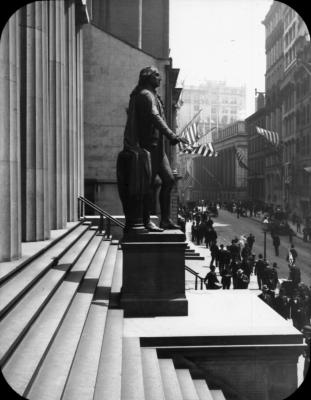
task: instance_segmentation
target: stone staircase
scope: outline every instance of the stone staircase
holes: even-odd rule
[[[91,228],[90,223],[80,223],[39,254],[1,277],[0,296],[0,360],[2,372],[9,385],[19,394],[29,399],[38,400],[106,400],[163,400],[212,400],[225,399],[221,390],[210,390],[205,380],[192,378],[189,369],[174,367],[174,359],[158,357],[157,348],[141,347],[139,337],[124,337],[123,332],[123,310],[118,308],[118,303],[122,281],[122,252],[116,240],[106,239]]]

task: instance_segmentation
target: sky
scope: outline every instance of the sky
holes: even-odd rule
[[[245,118],[255,112],[255,87],[259,91],[265,91],[265,71],[266,67],[265,48],[265,28],[262,23],[272,3],[272,0],[170,0],[170,56],[173,60],[173,67],[180,69],[178,83],[179,87],[183,81],[185,85],[198,84],[207,80],[219,80],[226,81],[228,85],[246,86],[246,109]]]

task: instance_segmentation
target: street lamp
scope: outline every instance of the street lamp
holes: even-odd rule
[[[266,237],[269,227],[269,222],[267,218],[265,218],[262,223],[262,228],[264,235],[264,258],[266,261]]]

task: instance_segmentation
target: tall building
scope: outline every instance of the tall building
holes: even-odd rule
[[[291,214],[295,213],[304,219],[308,217],[311,211],[310,196],[311,186],[309,168],[311,161],[310,98],[311,94],[310,81],[311,70],[310,63],[310,36],[306,25],[301,17],[293,9],[278,1],[274,1],[269,10],[263,22],[266,30],[266,75],[265,104],[258,108],[255,113],[246,119],[246,127],[249,137],[249,197],[274,206],[280,205]],[[275,147],[256,133],[255,126],[259,126],[275,132],[279,135],[280,145]]]
[[[223,81],[207,81],[200,85],[184,87],[181,95],[182,105],[178,115],[178,126],[181,130],[201,108],[201,111],[198,123],[198,128],[201,134],[205,134],[214,127],[223,127],[244,117],[246,96],[245,86],[237,87],[229,86]]]

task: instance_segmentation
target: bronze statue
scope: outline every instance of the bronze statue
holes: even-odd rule
[[[119,193],[123,206],[126,219],[125,231],[130,230],[140,232],[150,231],[159,233],[165,229],[181,229],[170,218],[170,194],[174,183],[174,179],[170,165],[164,150],[163,134],[173,146],[180,142],[188,144],[186,139],[178,136],[169,128],[165,120],[163,104],[156,90],[160,86],[161,78],[158,70],[154,67],[146,67],[140,71],[138,84],[131,93],[128,111],[128,116],[124,134],[124,149],[118,156],[117,168]],[[150,206],[152,202],[153,188],[157,175],[161,178],[162,184],[159,197],[161,216],[160,229],[150,219]]]

